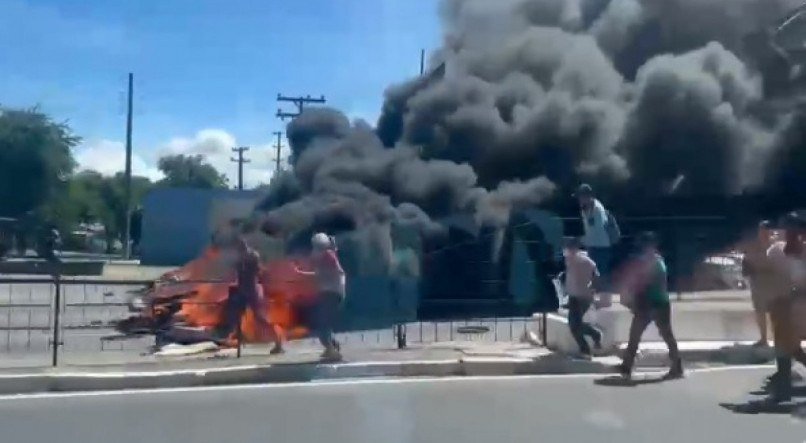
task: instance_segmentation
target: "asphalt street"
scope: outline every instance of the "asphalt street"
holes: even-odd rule
[[[747,393],[757,388],[768,367],[691,373],[686,380],[632,385],[613,384],[596,377],[582,376],[375,380],[299,384],[73,394],[51,394],[0,399],[0,426],[3,442],[114,442],[118,443],[205,442],[430,442],[435,441],[456,442],[611,442],[803,442],[806,438],[806,422],[799,417],[806,406],[806,397],[775,408],[757,408],[749,414],[735,412],[721,403],[743,405],[751,398]]]

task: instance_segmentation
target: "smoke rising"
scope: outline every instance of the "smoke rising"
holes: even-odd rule
[[[273,194],[263,203],[269,218],[308,223],[331,218],[337,212],[356,225],[404,222],[433,233],[433,219],[460,212],[473,215],[480,224],[505,225],[512,210],[540,204],[557,192],[571,190],[581,181],[593,182],[598,189],[624,190],[648,196],[674,194],[733,194],[762,187],[791,186],[793,173],[780,171],[804,157],[804,131],[798,128],[804,117],[797,105],[793,67],[770,42],[770,32],[800,0],[443,0],[440,10],[444,24],[444,43],[431,56],[431,74],[389,87],[377,129],[362,121],[352,122],[335,109],[310,109],[287,127],[293,154],[293,186],[277,187],[286,190],[283,199]],[[781,90],[790,98],[780,100]]]

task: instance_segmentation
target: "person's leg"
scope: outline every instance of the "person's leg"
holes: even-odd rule
[[[767,313],[763,311],[756,311],[755,314],[756,322],[759,329],[760,334],[760,338],[756,345],[761,346],[768,346],[767,325]]]
[[[628,346],[625,351],[622,362],[619,369],[622,375],[627,376],[631,374],[636,354],[644,331],[650,322],[651,318],[648,312],[644,310],[635,310],[630,326]]]
[[[216,335],[221,339],[227,339],[227,337],[235,331],[237,331],[241,317],[246,308],[246,304],[243,300],[243,298],[236,288],[230,288],[228,299],[225,301],[223,309],[222,322],[217,329]]]
[[[611,248],[596,248],[590,248],[589,253],[590,257],[596,264],[600,275],[597,287],[599,294],[599,306],[606,307],[610,306],[612,294],[611,293]]]
[[[667,304],[663,306],[652,308],[653,320],[660,334],[667,346],[671,363],[671,367],[668,376],[671,377],[679,377],[683,375],[682,362],[679,353],[678,344],[672,330],[671,319],[671,305]]]
[[[579,301],[581,314],[580,318],[581,322],[581,329],[583,334],[591,337],[594,342],[594,346],[598,349],[601,349],[602,332],[591,324],[584,321],[584,316],[590,308],[593,302],[591,299],[585,299]]]
[[[578,298],[573,296],[570,296],[568,302],[568,323],[570,331],[578,346],[581,353],[585,355],[590,355],[591,351],[589,346],[585,339],[583,331],[583,316],[586,311],[582,309],[587,307],[586,303]]]
[[[270,330],[274,341],[274,345],[270,350],[270,354],[277,354],[283,352],[283,342],[284,334],[281,327],[271,322],[267,311],[267,303],[263,295],[262,287],[258,285],[254,290],[249,292],[248,297],[248,308],[252,310],[257,328],[259,337],[263,339]]]
[[[336,313],[339,301],[335,294],[325,293],[320,296],[318,304],[317,315],[317,334],[320,342],[325,349],[325,355],[335,355],[338,351],[339,346],[333,335]]]
[[[789,305],[784,299],[779,299],[772,302],[769,307],[770,319],[772,323],[774,344],[776,355],[776,372],[768,378],[770,395],[773,400],[778,401],[787,401],[791,399],[792,379],[792,359],[788,352],[789,320],[790,316]]]
[[[767,310],[762,302],[764,294],[760,293],[761,289],[753,288],[751,285],[751,298],[755,314],[755,318],[760,335],[760,340],[753,345],[758,346],[768,346],[767,319]]]

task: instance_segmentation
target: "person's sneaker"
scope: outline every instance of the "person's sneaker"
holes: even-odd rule
[[[602,332],[597,329],[598,333],[598,337],[594,337],[594,350],[599,351],[603,350],[602,349]]]
[[[617,366],[616,364],[615,369],[620,376],[625,379],[630,379],[632,374],[632,373],[631,369],[627,367],[623,363],[618,365]]]
[[[592,354],[588,353],[581,352],[573,355],[572,354],[572,358],[578,360],[591,361],[594,359],[593,358]]]
[[[682,362],[679,360],[672,364],[672,366],[668,372],[664,377],[664,379],[670,380],[683,378],[685,375],[682,365]]]
[[[283,347],[279,346],[274,346],[274,347],[270,349],[269,354],[272,355],[277,355],[285,353],[285,349]]]
[[[340,352],[334,348],[333,349],[329,349],[323,352],[321,356],[321,360],[325,362],[340,362],[343,358]]]
[[[792,397],[792,389],[791,384],[780,381],[772,382],[769,388],[769,398],[770,400],[778,403],[791,401]]]
[[[760,340],[752,344],[752,347],[757,348],[765,348],[769,347],[769,343],[765,340]]]

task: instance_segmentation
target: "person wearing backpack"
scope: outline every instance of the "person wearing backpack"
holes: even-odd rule
[[[601,292],[604,306],[609,304],[609,299],[603,295],[610,293],[612,251],[614,246],[619,242],[621,234],[618,224],[613,216],[595,196],[593,188],[588,184],[581,184],[575,194],[579,202],[584,235],[581,240],[591,259],[595,262],[600,273]]]

